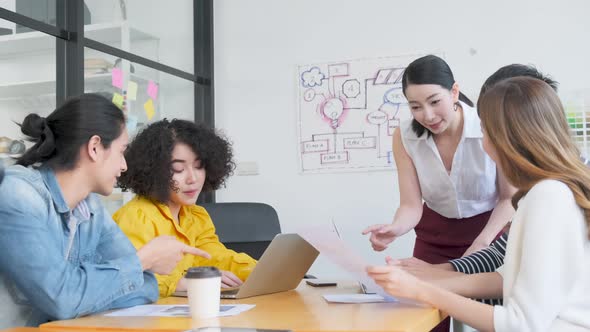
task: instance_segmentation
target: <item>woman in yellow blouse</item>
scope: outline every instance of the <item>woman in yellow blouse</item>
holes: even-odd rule
[[[183,120],[173,119],[172,121],[164,120],[151,124],[137,135],[126,151],[128,170],[119,179],[120,188],[134,192],[136,196],[112,216],[136,248],[140,248],[152,239],[161,235],[174,236],[180,241],[208,252],[212,258],[208,259],[187,255],[180,262],[171,275],[156,275],[161,296],[169,296],[177,290],[181,291],[186,289],[184,273],[188,268],[198,266],[215,266],[222,270],[222,287],[230,287],[239,286],[249,275],[256,263],[254,259],[243,253],[238,253],[225,247],[218,239],[212,220],[205,209],[195,204],[199,193],[215,190],[223,184],[234,168],[230,143],[207,127]]]

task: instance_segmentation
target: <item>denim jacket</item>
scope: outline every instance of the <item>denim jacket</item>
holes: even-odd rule
[[[13,166],[7,169],[4,181],[0,186],[0,304],[0,328],[25,325],[34,326],[50,320],[69,319],[102,311],[153,302],[158,299],[158,285],[152,273],[143,271],[135,249],[104,208],[96,195],[91,194],[84,201],[85,213],[80,213],[77,208],[73,213],[68,207],[52,170],[48,168],[33,169],[20,166]]]

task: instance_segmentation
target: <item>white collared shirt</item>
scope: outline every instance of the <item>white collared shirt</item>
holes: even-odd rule
[[[447,218],[468,218],[492,210],[498,202],[498,192],[496,182],[496,165],[484,151],[482,145],[483,136],[480,125],[480,120],[475,109],[461,102],[463,110],[463,132],[452,162],[452,166],[450,174],[446,170],[432,136],[428,137],[426,132],[419,138],[411,129],[411,120],[403,121],[400,127],[402,142],[416,169],[423,198],[429,208]]]

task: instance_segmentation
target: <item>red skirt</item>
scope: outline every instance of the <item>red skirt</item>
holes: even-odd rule
[[[475,216],[461,219],[447,218],[430,209],[426,204],[424,204],[422,217],[415,229],[416,239],[413,256],[432,264],[446,263],[449,260],[461,257],[485,227],[488,221],[492,211],[485,212]],[[435,332],[448,332],[450,329],[450,320],[448,317],[430,331]]]
[[[461,219],[447,218],[430,209],[426,204],[424,204],[422,217],[415,229],[416,239],[413,256],[432,264],[446,263],[448,260],[461,257],[485,227],[488,221],[492,211],[485,212],[475,216]]]

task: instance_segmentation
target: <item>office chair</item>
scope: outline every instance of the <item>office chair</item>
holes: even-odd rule
[[[240,252],[246,253],[253,258],[257,260],[262,256],[262,254],[275,236],[281,232],[278,216],[274,208],[267,204],[262,203],[240,202],[231,202],[227,203],[201,203],[200,205],[205,208],[211,217],[216,228],[216,232],[221,242],[228,248]]]
[[[228,248],[238,252],[244,252],[258,261],[274,237],[281,232],[280,225],[277,213],[273,207],[265,203],[239,202],[228,202],[226,203],[199,203],[199,205],[205,208],[211,217],[216,229],[216,233],[223,244]],[[312,275],[305,274],[304,279],[316,278]]]

